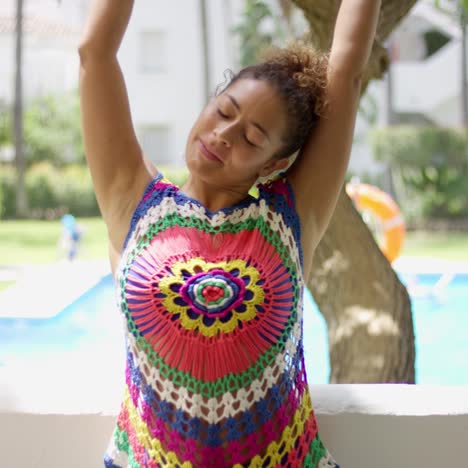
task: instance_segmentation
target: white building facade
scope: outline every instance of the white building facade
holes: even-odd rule
[[[78,64],[76,48],[80,30],[78,25],[66,21],[61,17],[57,2],[51,2],[26,0],[24,5],[23,38],[23,93],[26,101],[37,96],[53,93],[61,93],[70,91],[77,88],[77,68]],[[12,103],[14,94],[15,58],[16,2],[12,0],[1,0],[0,5],[0,99],[8,103]]]
[[[420,0],[410,13],[393,33],[390,41],[394,49],[394,54],[392,66],[393,111],[396,123],[424,123],[445,127],[460,126],[462,117],[462,88],[461,84],[462,48],[461,29],[456,16],[442,13],[434,5],[433,0]],[[385,166],[374,161],[366,137],[372,125],[360,115],[357,122],[356,139],[351,156],[350,169],[353,173],[374,175],[385,170]],[[387,82],[373,82],[369,87],[368,95],[377,105],[376,125],[387,126]],[[438,35],[444,45],[436,50],[431,50],[429,35]]]
[[[137,0],[135,4],[133,14],[119,53],[119,59],[125,78],[135,130],[147,156],[160,165],[183,165],[186,140],[191,127],[205,103],[204,64],[202,46],[200,0],[178,0],[168,1]],[[78,85],[78,47],[82,29],[92,0],[25,0],[24,17],[23,82],[25,102],[37,96],[53,93],[59,94],[73,91]],[[207,0],[210,59],[210,77],[212,93],[218,83],[223,82],[223,71],[232,67],[232,50],[228,32],[231,28],[231,1]],[[15,12],[16,1],[12,0],[2,0],[0,7],[0,99],[12,104],[14,94]]]
[[[205,103],[204,59],[202,46],[201,17],[198,0],[176,0],[169,2],[155,2],[151,0],[139,0],[135,5],[131,21],[119,54],[119,59],[125,76],[135,128],[144,151],[151,160],[162,165],[183,165],[186,139],[193,124]],[[226,31],[229,27],[225,3],[214,0],[208,0],[208,8],[211,91],[214,92],[216,84],[222,81],[224,70],[231,67],[228,36]]]
[[[186,139],[192,125],[205,102],[204,58],[202,45],[200,0],[174,0],[170,1],[136,0],[130,24],[118,55],[125,77],[135,129],[146,155],[159,165],[183,165]],[[399,59],[394,65],[394,109],[396,113],[418,115],[430,122],[440,125],[454,125],[459,121],[461,93],[459,76],[461,41],[459,28],[455,22],[435,9],[432,3],[421,0],[393,36],[399,51]],[[77,49],[82,28],[92,0],[63,0],[59,3],[55,0],[25,0],[24,92],[27,99],[50,92],[66,92],[77,88],[78,82],[78,58]],[[213,93],[217,85],[223,81],[223,71],[237,68],[238,55],[232,32],[233,27],[240,22],[244,0],[207,0],[209,35],[210,88]],[[14,73],[14,0],[2,0],[0,7],[0,98],[12,102]],[[352,172],[377,172],[383,169],[373,162],[366,139],[370,123],[359,117],[351,162]],[[447,44],[431,56],[427,55],[427,45],[422,36],[429,30],[438,30],[448,37]],[[384,86],[381,82],[370,85],[370,94],[381,112],[376,117],[381,124],[384,120]]]

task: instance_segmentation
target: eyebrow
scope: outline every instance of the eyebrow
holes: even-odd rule
[[[268,132],[259,124],[255,122],[251,122],[253,126],[254,125],[257,128],[266,136],[269,141],[270,139]],[[236,107],[240,112],[241,108],[239,104],[235,98],[231,95],[227,93],[226,94],[232,102],[235,107]]]

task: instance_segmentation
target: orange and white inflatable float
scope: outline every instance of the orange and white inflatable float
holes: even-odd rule
[[[383,238],[380,244],[380,248],[389,261],[392,262],[399,256],[403,245],[406,231],[405,223],[398,206],[392,198],[387,193],[372,185],[351,182],[347,184],[346,189],[347,193],[353,201],[357,209],[361,212],[366,211],[371,213],[377,221],[379,229]]]

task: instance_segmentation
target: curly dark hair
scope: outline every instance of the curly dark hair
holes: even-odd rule
[[[253,79],[265,81],[276,89],[286,104],[289,127],[283,139],[285,145],[273,156],[278,159],[291,156],[305,144],[313,128],[317,125],[326,105],[326,96],[328,57],[302,42],[297,41],[284,48],[271,47],[262,53],[262,62],[245,68],[228,78],[228,82],[220,92],[227,90],[232,84],[241,79]]]

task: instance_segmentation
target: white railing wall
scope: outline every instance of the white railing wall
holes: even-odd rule
[[[468,455],[468,388],[394,385],[320,385],[311,387],[314,405],[322,438],[343,468],[438,468],[465,465]],[[0,415],[0,461],[3,468],[103,468],[102,456],[114,426],[116,414],[40,414],[29,412],[13,412],[4,407]]]

